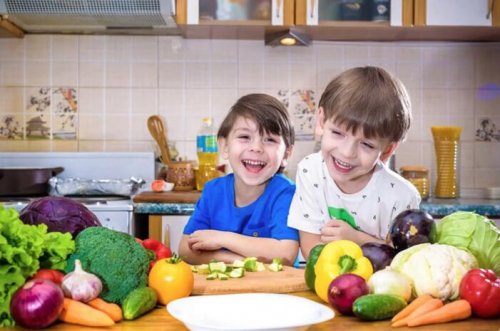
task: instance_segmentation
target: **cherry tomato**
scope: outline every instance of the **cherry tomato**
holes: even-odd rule
[[[194,285],[194,277],[190,266],[175,254],[171,257],[158,260],[151,269],[148,278],[148,286],[156,290],[158,297],[158,302],[163,305],[167,305],[171,301],[179,298],[186,297],[190,295]]]

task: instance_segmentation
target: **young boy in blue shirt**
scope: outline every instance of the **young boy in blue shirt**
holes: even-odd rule
[[[293,265],[298,253],[298,231],[287,226],[287,219],[289,208],[295,189],[295,184],[281,173],[285,166],[292,152],[294,141],[294,131],[286,108],[275,98],[265,94],[250,94],[240,98],[231,109],[218,130],[218,140],[221,156],[229,162],[234,173],[207,182],[193,213],[185,227],[183,236],[179,245],[179,253],[185,261],[191,264],[207,263],[213,259],[229,263],[247,257],[256,257],[263,262],[270,263],[273,258],[280,257],[285,265]]]

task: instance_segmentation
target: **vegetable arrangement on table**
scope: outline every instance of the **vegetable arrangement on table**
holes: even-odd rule
[[[32,217],[24,219],[29,223],[38,218],[41,224],[25,224],[16,210],[0,207],[0,295],[7,300],[0,302],[0,326],[11,326],[15,322],[27,328],[44,328],[58,321],[86,326],[111,326],[123,320],[132,320],[150,311],[158,304],[166,305],[172,300],[190,295],[194,285],[193,272],[206,274],[208,279],[221,280],[244,277],[245,272],[257,272],[264,269],[278,272],[284,268],[279,258],[267,266],[252,256],[230,264],[214,261],[206,265],[190,266],[159,242],[151,239],[139,240],[127,234],[105,228],[88,219],[75,217],[75,213],[67,213],[72,223],[64,229],[64,218],[59,218],[55,227],[53,220],[55,204],[45,202],[46,208],[29,208]],[[347,240],[318,245],[310,252],[305,271],[305,283],[322,299],[342,314],[354,315],[363,320],[391,319],[392,327],[415,326],[459,320],[473,315],[483,318],[496,318],[500,316],[500,280],[497,275],[500,268],[500,232],[493,222],[482,216],[472,213],[453,213],[437,224],[429,223],[428,215],[410,209],[393,224],[401,231],[390,230],[392,240],[398,240],[398,247],[372,243],[361,246]],[[40,302],[36,306],[29,302]]]
[[[391,226],[389,233],[390,245],[371,243],[360,246],[348,240],[341,240],[315,246],[310,252],[305,271],[305,281],[308,287],[340,313],[346,315],[354,315],[363,320],[377,320],[392,319],[392,327],[416,326],[454,321],[468,318],[472,315],[483,318],[495,318],[500,316],[500,279],[497,275],[500,270],[500,232],[494,223],[485,217],[469,212],[458,212],[449,215],[436,224],[430,215],[419,210],[407,210],[397,216]]]

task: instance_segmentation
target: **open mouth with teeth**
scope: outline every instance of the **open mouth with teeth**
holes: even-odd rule
[[[333,163],[335,167],[339,172],[343,172],[346,173],[350,171],[353,167],[353,166],[348,163],[338,160],[340,159],[332,158],[333,159]]]
[[[242,163],[246,169],[250,172],[255,173],[257,173],[266,166],[266,163],[261,161],[249,160],[242,160]]]

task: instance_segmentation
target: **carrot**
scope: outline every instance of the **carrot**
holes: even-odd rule
[[[416,309],[426,302],[433,298],[432,296],[428,294],[423,294],[425,295],[420,296],[415,299],[407,306],[392,318],[392,322],[398,321],[399,320],[409,315]]]
[[[417,308],[411,313],[407,316],[397,321],[392,324],[392,327],[397,327],[406,326],[409,320],[413,318],[417,317],[429,312],[437,309],[443,306],[443,302],[439,299],[433,298],[429,300],[428,300]]]
[[[442,307],[419,316],[411,319],[407,322],[409,327],[432,324],[441,323],[465,319],[471,316],[471,306],[469,302],[465,300],[461,299],[444,305]]]
[[[88,302],[87,304],[94,308],[95,308],[107,314],[114,322],[118,322],[122,320],[123,316],[121,307],[118,305],[113,303],[107,302],[99,297]]]
[[[116,323],[107,315],[103,312],[92,307],[82,302],[81,302],[67,298],[64,298],[63,310],[59,316],[60,320],[68,323],[86,326],[111,326]]]

